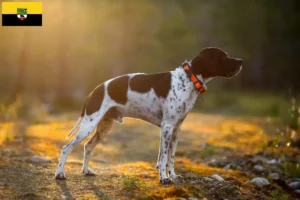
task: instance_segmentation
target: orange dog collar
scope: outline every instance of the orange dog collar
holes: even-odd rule
[[[188,63],[184,63],[183,66],[184,70],[192,82],[193,82],[194,86],[196,89],[197,90],[203,94],[207,91],[206,88],[206,87],[203,82],[199,80],[196,76],[197,75],[194,75],[191,69],[191,68]]]

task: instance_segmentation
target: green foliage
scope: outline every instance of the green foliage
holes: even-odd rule
[[[189,58],[185,56],[193,56],[198,53],[199,49],[195,48],[194,44],[196,40],[196,34],[194,29],[193,31],[193,26],[189,25],[188,17],[183,11],[180,7],[176,5],[171,6],[169,13],[163,20],[159,27],[157,33],[157,37],[159,41],[160,45],[159,51],[160,51],[162,56],[164,56],[160,58],[163,59],[167,62],[174,65],[176,67],[181,64],[184,60],[182,59]],[[173,50],[176,49],[176,51]]]
[[[23,100],[22,96],[17,96],[16,100],[10,104],[6,105],[7,104],[0,104],[0,118],[2,118],[7,121],[14,121],[13,126],[11,130],[6,132],[5,135],[5,142],[9,142],[19,137],[23,140],[24,140],[26,134],[27,124],[24,119],[28,118],[28,107],[25,103],[24,98]]]
[[[292,163],[287,162],[283,163],[283,167],[285,172],[289,175],[293,177],[300,178],[300,164],[296,163]]]
[[[300,105],[298,105],[296,100],[297,99],[293,98],[291,104],[291,108],[289,110],[289,116],[286,120],[285,122],[290,128],[294,130],[298,130],[300,126]]]
[[[129,72],[153,72],[170,70],[178,66],[186,59],[190,59],[197,55],[204,46],[217,46],[225,49],[230,55],[244,58],[245,66],[241,74],[227,85],[228,88],[246,88],[284,90],[299,85],[297,54],[299,47],[297,38],[299,31],[299,15],[294,6],[295,0],[291,0],[287,3],[279,1],[240,1],[236,0],[219,2],[209,1],[197,1],[183,2],[178,0],[170,2],[164,1],[135,0],[127,2],[120,1],[114,2],[106,0],[97,2],[73,1],[50,5],[51,11],[60,10],[59,15],[55,15],[41,32],[26,28],[27,34],[23,37],[24,32],[7,29],[1,29],[0,34],[3,41],[0,45],[0,78],[4,83],[0,89],[0,95],[7,95],[14,87],[20,63],[27,63],[23,83],[28,91],[35,93],[57,93],[58,83],[67,82],[67,89],[74,92],[78,88],[84,90],[99,83],[107,78]],[[272,77],[285,73],[280,82],[282,87],[277,87],[278,79]],[[18,56],[20,49],[24,49],[23,44],[26,49],[25,55]],[[277,114],[276,107],[270,108],[272,113]],[[64,76],[61,76],[62,68],[66,69]],[[224,84],[218,86],[224,89]],[[67,16],[73,16],[70,20]]]
[[[15,101],[14,101],[9,104],[0,103],[0,118],[3,118],[5,122],[6,121],[12,121],[17,122],[20,120],[29,123],[34,123],[36,124],[45,121],[49,115],[47,108],[45,106],[39,99],[35,98],[22,96],[18,96]]]
[[[296,92],[300,83],[298,61],[299,43],[297,38],[300,32],[298,24],[300,18],[295,6],[296,0],[291,0],[287,3],[282,1],[243,1],[237,0],[216,2],[212,1],[193,1],[185,2],[177,0],[171,2],[165,1],[135,0],[125,2],[104,0],[91,3],[86,1],[65,1],[61,4],[54,3],[50,5],[52,12],[58,11],[47,25],[38,31],[31,29],[25,31],[15,31],[11,29],[1,29],[0,34],[3,42],[0,43],[0,79],[4,84],[0,85],[0,96],[9,96],[18,81],[24,86],[25,92],[31,95],[41,95],[54,104],[58,111],[78,108],[73,94],[79,90],[86,95],[96,86],[107,79],[127,73],[138,72],[145,72],[150,73],[171,70],[177,67],[186,59],[190,60],[198,54],[203,47],[210,46],[216,46],[224,49],[230,56],[244,58],[244,67],[239,75],[230,80],[219,81],[215,88],[211,87],[216,81],[209,82],[209,91],[220,91],[243,90],[242,95],[226,95],[207,92],[205,96],[206,102],[203,109],[219,111],[223,113],[234,113],[280,117],[286,104],[281,98],[274,100],[274,96],[263,93],[258,95],[245,95],[249,89],[282,93],[284,97],[288,88]],[[70,99],[66,99],[62,96],[61,88],[70,93]],[[279,80],[275,77],[284,74]],[[85,101],[81,98],[80,106]],[[295,126],[295,119],[291,125]]]
[[[296,146],[300,147],[300,104],[299,106],[296,98],[292,98],[291,102],[289,110],[288,108],[286,114],[282,115],[281,118],[284,124],[284,126],[283,130],[281,130],[283,134],[281,134],[281,139],[285,140],[287,142],[291,143],[291,146]]]
[[[0,116],[1,116],[6,120],[15,120],[26,114],[26,108],[24,105],[23,99],[19,96],[18,96],[15,101],[8,105],[7,105],[3,103],[0,104]]]
[[[284,194],[277,190],[274,190],[271,192],[272,200],[288,200],[289,198],[290,197],[286,194]]]
[[[12,140],[11,135],[8,133],[6,133],[4,141],[7,142],[13,141]]]
[[[272,94],[252,92],[241,92],[219,91],[212,86],[212,90],[216,90],[218,91],[212,93],[208,92],[204,96],[204,104],[200,103],[199,100],[195,107],[201,109],[201,111],[212,112],[216,112],[224,114],[252,115],[253,116],[265,116],[276,117],[283,116],[290,104],[282,97],[278,95]]]
[[[105,196],[103,197],[98,197],[99,200],[111,200],[111,198]]]
[[[201,150],[200,154],[200,158],[203,159],[207,158],[206,157],[214,155],[218,153],[219,151],[216,147],[208,145],[210,146],[206,147],[202,150]]]
[[[134,190],[147,189],[148,185],[146,183],[135,177],[127,177],[121,180],[122,189],[130,191]]]

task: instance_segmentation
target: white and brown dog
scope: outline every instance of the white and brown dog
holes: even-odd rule
[[[88,175],[95,175],[93,171],[87,167],[95,146],[108,134],[115,120],[122,123],[122,117],[129,117],[141,119],[161,128],[161,134],[160,149],[157,164],[160,175],[160,182],[163,184],[168,184],[178,177],[175,173],[174,168],[174,158],[181,125],[187,115],[193,107],[199,93],[204,93],[206,89],[205,83],[215,77],[224,77],[229,78],[239,73],[242,67],[243,60],[229,57],[223,50],[217,48],[204,48],[194,59],[189,62],[184,62],[182,66],[168,72],[151,74],[137,73],[120,76],[109,80],[96,87],[88,96],[81,114],[76,124],[69,134],[68,137],[78,128],[77,133],[73,140],[63,147],[59,163],[55,175],[56,179],[65,179],[64,167],[67,157],[74,147],[80,143],[96,129],[96,134],[84,145],[84,155],[83,174]]]

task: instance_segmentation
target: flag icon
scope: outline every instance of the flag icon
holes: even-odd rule
[[[25,20],[27,17],[27,8],[17,8],[17,16],[19,20]]]
[[[40,2],[2,2],[2,26],[42,26],[42,3]]]

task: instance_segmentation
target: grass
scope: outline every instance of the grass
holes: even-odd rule
[[[121,185],[123,189],[128,191],[139,190],[143,189],[144,190],[148,188],[148,185],[146,183],[135,177],[127,177],[121,180]]]
[[[182,152],[176,156],[175,168],[178,174],[184,177],[171,186],[160,186],[158,172],[155,167],[159,143],[159,129],[140,120],[126,119],[124,124],[115,124],[111,134],[102,143],[98,145],[93,155],[94,158],[101,158],[108,160],[108,164],[98,163],[91,161],[90,166],[99,175],[95,177],[86,177],[81,174],[81,165],[68,163],[66,167],[67,181],[54,181],[53,177],[61,151],[61,147],[68,142],[65,137],[68,132],[74,125],[76,121],[63,120],[59,117],[54,121],[38,124],[28,124],[27,131],[28,140],[25,140],[23,146],[16,143],[1,143],[7,133],[14,127],[12,122],[1,123],[0,130],[0,144],[12,151],[17,151],[4,155],[7,157],[0,157],[0,177],[4,178],[0,180],[0,187],[8,183],[9,187],[0,191],[0,199],[7,197],[14,199],[24,199],[28,193],[51,199],[61,199],[62,195],[78,199],[95,199],[106,196],[112,199],[170,199],[195,197],[199,199],[205,198],[210,199],[219,199],[223,197],[229,199],[241,199],[240,197],[247,199],[257,199],[261,196],[271,196],[269,192],[258,191],[250,185],[243,184],[252,179],[240,171],[230,170],[224,171],[223,169],[211,167],[201,164],[200,157],[205,158],[209,156],[222,156],[235,153],[240,146],[247,146],[253,150],[258,150],[255,145],[250,146],[250,141],[255,144],[265,140],[265,132],[261,132],[261,126],[241,118],[227,117],[216,115],[209,115],[194,113],[190,113],[182,127],[181,140],[178,145],[178,152]],[[24,149],[29,149],[37,155],[49,158],[52,162],[44,166],[40,166],[25,162],[17,158],[27,158]],[[203,177],[209,177],[216,173],[225,178],[224,182],[214,186],[217,190],[211,190],[213,184],[220,183],[205,181]],[[69,158],[74,160],[82,159],[82,154],[84,142],[74,149]],[[199,145],[202,141],[209,144],[201,152]],[[229,152],[221,151],[225,146],[235,151]],[[248,149],[239,149],[243,152]],[[121,146],[125,143],[126,147]]]
[[[84,178],[79,172],[81,166],[66,165],[66,170],[69,175],[67,185],[61,183],[53,182],[53,176],[60,153],[60,149],[67,142],[64,138],[69,130],[74,126],[75,121],[70,121],[64,113],[60,118],[47,119],[48,115],[39,112],[41,107],[37,106],[35,114],[29,116],[28,127],[24,128],[13,118],[19,119],[17,103],[9,108],[1,107],[2,113],[10,115],[7,121],[14,121],[0,124],[0,145],[2,140],[14,140],[13,134],[7,134],[13,131],[14,126],[20,127],[16,131],[20,136],[21,130],[25,130],[29,141],[26,148],[30,149],[38,155],[51,157],[53,162],[46,168],[37,168],[25,163],[20,163],[20,167],[23,167],[24,173],[17,166],[14,172],[21,174],[30,174],[33,179],[39,174],[39,185],[34,181],[26,181],[26,179],[19,179],[14,188],[21,188],[25,187],[26,193],[28,188],[40,195],[44,195],[45,189],[38,187],[43,184],[57,199],[61,198],[62,191],[78,197],[96,198],[100,192],[117,199],[116,197],[123,199],[174,199],[178,197],[199,197],[206,196],[209,200],[216,192],[210,193],[211,183],[203,181],[203,176],[210,176],[216,172],[225,178],[232,178],[222,183],[226,189],[218,191],[220,195],[230,196],[233,189],[240,192],[242,197],[248,197],[245,199],[255,199],[263,194],[244,183],[250,179],[247,175],[237,171],[231,170],[225,172],[221,169],[209,167],[204,165],[195,165],[191,160],[201,163],[205,159],[214,156],[232,154],[239,152],[244,153],[254,153],[261,150],[262,141],[268,141],[272,138],[262,128],[263,124],[256,123],[248,118],[190,113],[182,127],[181,141],[178,146],[176,166],[178,173],[186,177],[174,186],[163,187],[159,185],[158,173],[151,162],[155,162],[159,143],[159,134],[160,130],[153,126],[135,119],[125,119],[125,123],[121,125],[116,123],[113,129],[114,134],[108,136],[109,142],[105,139],[103,143],[99,144],[97,149],[102,151],[95,151],[94,157],[100,157],[108,160],[112,166],[106,167],[104,163],[99,166],[91,166],[100,172],[105,172],[95,178]],[[201,110],[216,111],[226,114],[237,114],[267,116],[267,115],[281,117],[281,113],[287,111],[290,103],[283,98],[275,95],[261,94],[263,95],[227,92],[212,92],[204,96],[205,103]],[[300,177],[299,165],[288,163],[284,163],[284,171],[294,177]],[[266,194],[273,199],[287,200],[288,196],[275,190]],[[71,158],[82,158],[83,145],[73,150]],[[211,144],[200,150],[198,145],[203,142]],[[78,192],[78,181],[80,186],[88,189]],[[11,166],[3,166],[8,170],[4,174],[11,170]],[[231,184],[238,184],[237,188],[231,188]],[[129,163],[117,166],[113,165],[117,163]],[[231,150],[227,152],[220,150],[224,148]],[[19,194],[23,194],[23,190],[17,189]],[[140,164],[140,160],[148,162]],[[236,181],[228,183],[232,179]],[[48,187],[49,182],[53,185]],[[15,195],[12,190],[11,196]],[[279,140],[274,142],[277,144]]]
[[[8,134],[6,134],[5,137],[4,141],[7,142],[8,142],[12,141],[12,137]]]
[[[218,153],[219,151],[219,149],[213,146],[209,146],[207,147],[202,150],[201,150],[200,154],[200,158],[203,159],[207,158],[206,157],[214,155]]]
[[[274,190],[271,192],[272,200],[288,200],[289,198],[290,197],[286,194],[283,194],[277,190]]]
[[[298,163],[293,163],[285,162],[284,164],[283,162],[284,171],[289,175],[293,177],[300,178],[300,164]]]

